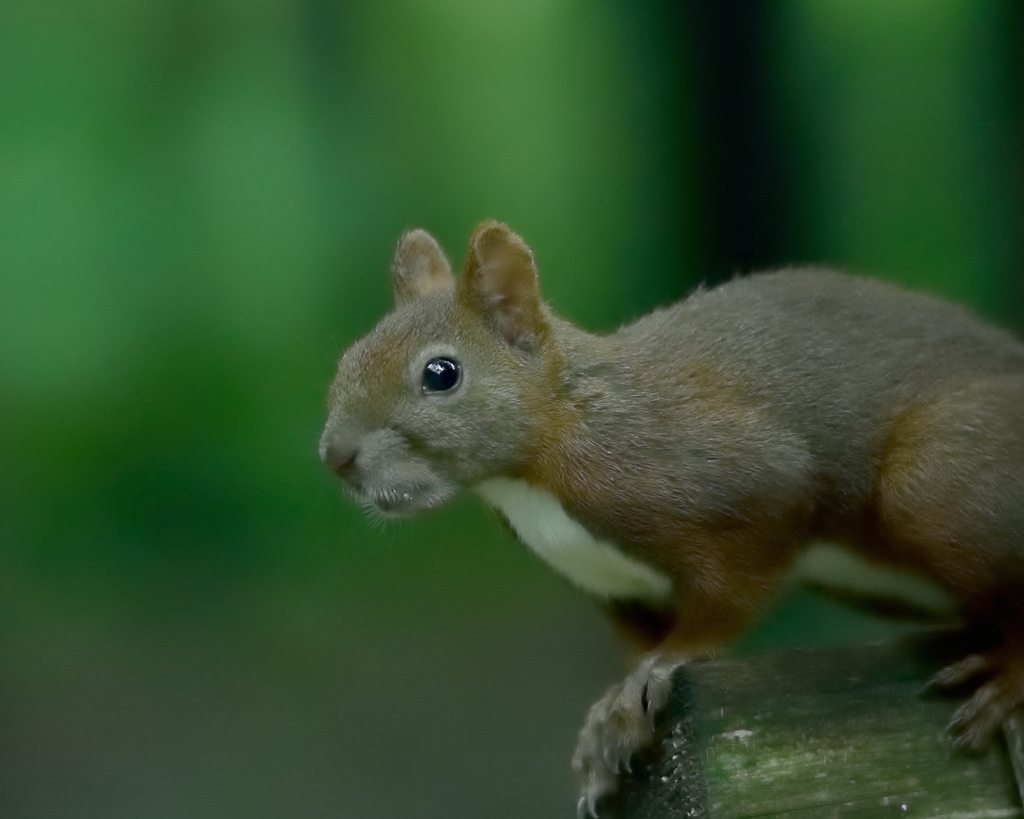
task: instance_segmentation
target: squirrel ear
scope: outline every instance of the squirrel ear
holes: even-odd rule
[[[509,345],[523,349],[531,349],[539,342],[545,331],[546,324],[543,316],[536,268],[532,252],[522,238],[501,222],[487,221],[477,226],[470,239],[458,292],[460,297],[485,318]]]
[[[393,290],[396,306],[410,302],[428,293],[454,285],[454,279],[450,264],[436,240],[423,229],[415,229],[406,232],[400,239],[395,251],[391,267]]]

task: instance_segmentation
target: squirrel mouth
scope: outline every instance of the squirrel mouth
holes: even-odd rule
[[[396,516],[410,515],[429,508],[435,504],[431,502],[431,495],[415,488],[386,488],[370,491],[359,492],[361,499],[365,506],[370,507],[386,515]]]
[[[389,490],[383,494],[373,498],[371,502],[381,511],[387,514],[399,515],[405,512],[417,511],[418,505],[412,493],[405,491]]]
[[[458,488],[445,481],[428,476],[424,479],[418,480],[414,479],[391,483],[380,481],[347,480],[342,482],[356,501],[362,505],[367,512],[396,517],[409,516],[441,506]]]

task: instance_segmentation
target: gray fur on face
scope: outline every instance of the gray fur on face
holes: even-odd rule
[[[358,498],[372,503],[386,513],[408,513],[438,506],[461,490],[514,464],[521,454],[528,427],[519,389],[521,370],[530,366],[530,355],[520,351],[471,343],[473,338],[491,333],[486,326],[454,311],[454,291],[425,295],[418,303],[399,307],[343,355],[330,394],[330,414],[321,441],[321,452],[334,445],[355,449],[355,464],[343,476]],[[458,363],[462,373],[457,387],[448,392],[430,393],[423,389],[423,369],[435,356],[448,358]]]

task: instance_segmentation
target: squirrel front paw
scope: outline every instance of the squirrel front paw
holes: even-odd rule
[[[581,779],[581,791],[577,806],[579,818],[597,817],[597,806],[601,798],[616,791],[619,773],[629,771],[630,760],[634,753],[649,744],[653,738],[655,716],[669,701],[673,671],[687,661],[678,655],[654,652],[644,656],[625,680],[614,685],[590,709],[581,731],[572,762],[573,767]]]

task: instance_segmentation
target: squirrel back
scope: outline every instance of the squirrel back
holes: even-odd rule
[[[777,505],[786,486],[794,487],[815,512],[817,534],[839,534],[852,525],[875,489],[878,463],[899,422],[911,408],[930,399],[981,382],[1024,379],[1024,345],[1005,331],[985,325],[957,306],[883,283],[820,269],[791,269],[739,278],[710,290],[699,290],[684,301],[646,316],[607,338],[596,373],[591,345],[573,345],[567,358],[570,401],[578,406],[585,395],[587,423],[595,446],[604,451],[619,450],[611,460],[634,472],[634,481],[649,485],[644,494],[658,494],[652,483],[669,489],[707,519],[732,515],[753,499],[759,486],[769,491]],[[1020,425],[1024,416],[1017,409],[1012,414]]]

